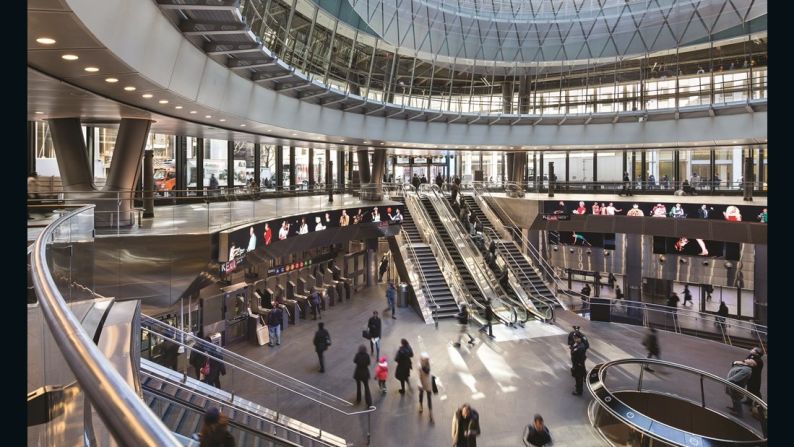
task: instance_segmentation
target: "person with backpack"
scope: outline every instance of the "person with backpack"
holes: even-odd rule
[[[324,360],[324,351],[328,349],[331,344],[331,340],[330,335],[327,330],[324,329],[324,323],[319,321],[318,325],[318,329],[314,336],[313,343],[319,360],[320,366],[319,373],[325,373]]]
[[[535,447],[543,447],[552,445],[552,439],[548,428],[544,424],[543,417],[539,414],[535,414],[533,420],[533,424],[528,424],[525,430],[523,438],[525,445],[529,445]]]
[[[281,326],[283,322],[283,312],[280,305],[276,304],[268,316],[267,323],[268,328],[269,332],[269,341],[268,346],[273,347],[274,340],[276,345],[280,345]]]

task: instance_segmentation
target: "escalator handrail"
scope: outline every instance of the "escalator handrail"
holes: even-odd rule
[[[244,413],[250,417],[263,421],[269,425],[274,425],[287,431],[294,433],[299,436],[309,438],[314,442],[319,443],[324,446],[334,447],[333,445],[326,442],[319,438],[295,430],[266,417],[235,405],[234,398],[230,401],[226,401],[206,393],[202,393],[194,388],[185,386],[180,382],[166,379],[151,372],[143,370],[146,367],[153,367],[143,363],[145,359],[142,359],[142,367],[140,373],[143,376],[149,377],[168,384],[180,390],[186,391],[193,394],[196,394],[220,407],[224,406],[233,407],[236,412]],[[166,400],[190,410],[204,414],[206,407],[202,407],[196,404],[179,399],[175,395],[171,395],[163,391],[143,385],[146,391]],[[240,423],[229,417],[229,425],[264,437],[277,443],[291,447],[300,445],[278,437],[270,433],[253,429],[250,427]],[[277,414],[282,414],[274,410],[270,410]],[[318,428],[317,429],[321,433],[324,431]]]
[[[54,231],[75,216],[94,209],[95,205],[87,205],[63,215],[45,228],[36,239],[31,255],[32,278],[39,305],[59,350],[79,384],[82,391],[86,393],[92,406],[100,416],[108,429],[118,442],[129,442],[134,445],[180,446],[179,442],[165,425],[144,403],[84,330],[80,322],[69,308],[53,279],[47,264],[47,244],[54,239]]]
[[[482,307],[470,294],[467,288],[462,286],[463,281],[454,265],[454,261],[446,250],[436,231],[422,231],[428,243],[435,255],[443,258],[449,268],[445,269],[441,269],[442,274],[453,292],[453,297],[457,294],[465,303]],[[413,185],[407,185],[409,193],[406,196],[406,205],[414,216],[414,222],[417,223],[417,217],[421,218],[426,223],[425,228],[432,228],[432,221],[421,203]],[[412,205],[414,209],[410,209]],[[438,267],[442,267],[441,263]]]
[[[530,285],[535,294],[535,298],[547,307],[549,314],[545,319],[554,320],[554,308],[557,304],[556,302],[552,302],[539,291],[532,282],[527,273],[520,268],[518,261],[509,250],[505,249],[503,251],[515,264],[519,270],[518,274],[514,271],[514,275],[519,275],[526,280],[526,283]],[[506,244],[500,240],[498,233],[492,228],[486,228],[483,229],[487,236],[495,241],[500,241],[499,244],[503,246]],[[489,234],[490,231],[493,235]]]
[[[446,199],[438,186],[434,184],[422,184],[425,186],[420,186],[420,190],[429,190],[432,194],[431,203],[443,203],[444,209],[454,218],[448,219],[455,231],[461,234],[466,234],[465,230]],[[486,283],[497,297],[491,297],[492,301],[495,298],[503,303],[512,310],[513,321],[508,324],[515,324],[518,320],[517,312],[507,303],[512,302],[501,289],[501,285],[497,287],[493,285],[499,283],[493,275],[489,275],[487,271],[484,271],[478,263],[474,262],[473,265],[477,273],[488,282]],[[479,251],[475,248],[469,237],[464,237],[463,240],[466,247],[472,256]],[[479,282],[475,282],[483,297],[489,296],[481,290]],[[447,224],[442,220],[442,225],[447,229]],[[472,269],[466,263],[466,267],[470,270]],[[479,307],[484,310],[484,304]],[[438,218],[441,220],[440,213]],[[500,317],[503,321],[506,319]],[[494,313],[498,315],[496,311]]]
[[[626,358],[595,365],[588,373],[587,388],[594,400],[606,411],[620,421],[630,426],[645,436],[674,445],[681,445],[676,442],[665,438],[647,428],[635,423],[624,414],[642,415],[654,421],[651,427],[657,424],[665,426],[666,431],[671,430],[679,434],[678,439],[685,439],[685,433],[693,440],[710,441],[691,445],[733,446],[749,446],[766,445],[766,438],[761,435],[761,440],[742,441],[721,439],[697,434],[674,427],[649,417],[629,406],[608,389],[605,383],[608,368],[615,366],[634,364],[643,366],[640,370],[637,391],[641,391],[641,386],[644,367],[653,366],[661,366],[700,376],[701,390],[703,396],[703,379],[707,378],[718,383],[726,388],[730,388],[739,393],[746,399],[763,408],[763,414],[767,413],[767,403],[747,390],[711,373],[680,364],[656,359]],[[626,409],[622,415],[611,407],[621,405]],[[754,434],[759,435],[755,430],[743,423],[739,423]],[[703,401],[702,406],[708,409]],[[677,394],[671,395],[678,398]]]
[[[224,348],[194,336],[168,324],[144,314],[141,314],[141,326],[163,338],[183,347],[187,350],[196,351],[196,343],[203,349],[201,354],[222,363],[227,366],[243,372],[330,409],[346,416],[350,416],[368,413],[375,411],[375,407],[360,411],[349,412],[339,407],[355,407],[347,400],[311,385],[293,377]],[[321,401],[279,382],[261,375],[245,367],[259,368],[284,379],[296,382],[315,393],[338,403],[338,406]],[[195,341],[192,347],[182,340],[191,340]],[[231,363],[228,359],[233,359],[239,363]],[[212,354],[219,354],[223,357],[218,357]]]

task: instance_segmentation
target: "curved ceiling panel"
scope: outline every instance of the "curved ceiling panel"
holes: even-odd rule
[[[429,60],[439,56],[443,57],[505,62],[538,62],[580,60],[625,56],[673,48],[706,38],[767,14],[767,0],[374,0],[348,0],[359,15],[376,33],[389,43],[406,50],[416,51]]]

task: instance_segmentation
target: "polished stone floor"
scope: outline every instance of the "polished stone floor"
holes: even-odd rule
[[[569,371],[570,359],[566,339],[572,324],[580,325],[590,339],[587,367],[603,361],[632,357],[645,357],[645,351],[640,342],[646,330],[641,327],[611,323],[592,322],[570,312],[558,312],[556,325],[531,322],[521,329],[494,327],[494,341],[470,328],[477,341],[474,346],[452,347],[451,340],[457,336],[457,326],[452,321],[441,321],[438,327],[426,324],[409,308],[397,308],[397,319],[383,318],[382,352],[389,360],[388,393],[381,395],[374,380],[370,382],[376,410],[372,418],[372,446],[450,446],[450,425],[454,411],[464,402],[468,402],[480,413],[482,432],[477,445],[503,447],[521,446],[520,435],[535,412],[543,415],[557,445],[579,447],[604,445],[590,426],[586,413],[589,396],[571,396],[573,381]],[[360,336],[372,311],[384,309],[383,287],[379,285],[361,291],[350,301],[340,303],[324,312],[323,319],[334,343],[326,354],[326,374],[320,374],[312,343],[316,322],[307,319],[285,329],[281,346],[269,347],[242,342],[231,347],[234,351],[344,399],[355,400],[355,390],[353,357],[359,344],[368,342]],[[659,337],[663,359],[691,366],[724,377],[732,360],[745,358],[746,350],[692,337],[660,332]],[[432,373],[438,377],[441,392],[433,397],[435,424],[429,424],[427,413],[418,413],[418,391],[414,388],[403,396],[398,393],[399,383],[393,377],[393,359],[402,337],[408,339],[414,350],[414,369],[421,352],[427,352],[431,359]],[[243,397],[272,386],[247,376],[227,385]],[[339,423],[334,433],[350,439],[360,436],[361,426],[352,417],[349,424]],[[722,390],[714,390],[709,403],[722,409],[729,401]],[[657,374],[653,380],[664,381],[673,376]],[[416,387],[416,371],[412,371],[411,384]],[[762,390],[766,396],[766,367]],[[664,386],[677,387],[676,382]]]

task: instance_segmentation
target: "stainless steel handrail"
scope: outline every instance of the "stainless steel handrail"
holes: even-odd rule
[[[45,229],[36,240],[33,251],[32,276],[34,286],[44,317],[56,343],[78,382],[116,441],[122,445],[139,446],[143,445],[176,446],[182,445],[166,426],[144,403],[102,353],[67,306],[50,273],[46,261],[47,244],[56,229],[76,215],[93,209],[94,205],[87,205],[59,218]]]
[[[643,359],[633,358],[616,360],[596,365],[588,374],[587,387],[594,400],[606,411],[620,421],[630,426],[644,435],[662,442],[671,442],[666,439],[610,408],[618,403],[635,415],[643,413],[634,409],[619,399],[605,384],[608,369],[615,366],[634,364],[640,366],[638,384],[635,391],[642,391],[642,382],[645,366],[652,365],[673,369],[700,376],[700,382],[702,401],[697,404],[704,408],[708,408],[705,403],[704,378],[709,379],[737,392],[754,404],[762,408],[764,416],[768,408],[766,402],[745,389],[711,373],[680,364],[656,359]],[[728,443],[739,446],[743,445],[756,446],[759,440],[741,441],[713,438],[690,432],[670,426],[652,418],[648,418],[655,422],[650,427],[659,424],[680,434],[687,434],[692,438],[701,438],[697,441],[717,441],[722,445]],[[766,441],[766,437],[745,424],[740,424],[761,438],[760,441]],[[701,445],[712,445],[710,442]],[[684,439],[683,435],[678,439]]]
[[[466,261],[467,256],[460,252],[464,262],[472,275],[479,276],[485,280],[485,284],[495,296],[490,296],[492,303],[495,297],[497,306],[492,306],[497,317],[513,325],[518,319],[517,313],[513,306],[517,304],[507,305],[513,301],[503,292],[499,286],[493,286],[498,282],[493,274],[483,270],[479,264],[474,262],[470,265]],[[454,213],[448,201],[444,197],[437,185],[427,183],[422,188],[430,191],[432,197],[429,197],[439,216],[440,221],[451,237],[457,234],[466,234],[465,230]],[[476,248],[468,237],[464,237],[463,242],[470,259],[474,259],[477,252]],[[499,314],[496,308],[500,302],[512,312],[515,321],[510,321]],[[487,291],[482,290],[482,282],[476,281],[477,286],[484,297],[489,297]],[[446,220],[442,217],[440,207],[444,209],[444,212],[449,213]],[[455,230],[450,232],[450,224]],[[436,206],[439,202],[443,205]],[[484,309],[484,305],[479,306]]]

